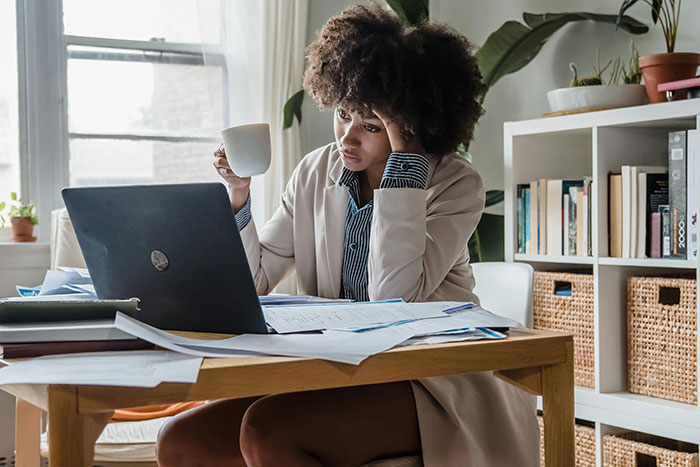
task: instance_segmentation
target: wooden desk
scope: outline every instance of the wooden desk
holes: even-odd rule
[[[49,440],[51,467],[91,466],[94,452],[94,442],[116,409],[143,405],[223,398],[239,398],[252,396],[387,382],[469,372],[494,371],[497,376],[531,393],[543,396],[543,408],[546,464],[551,466],[574,467],[574,393],[572,336],[548,331],[514,330],[508,339],[400,347],[371,357],[359,366],[355,366],[307,358],[271,357],[209,358],[203,361],[197,383],[192,384],[164,383],[155,388],[140,388],[74,385],[17,385],[1,387],[18,398],[16,450],[17,467],[34,467],[39,465],[39,418],[42,410],[48,411],[50,423]]]

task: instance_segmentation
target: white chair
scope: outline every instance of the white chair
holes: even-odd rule
[[[482,307],[496,314],[516,320],[528,328],[532,328],[532,296],[534,272],[532,266],[522,263],[492,262],[472,263],[473,274],[476,282],[474,292],[479,298]],[[421,456],[405,456],[397,458],[377,460],[363,465],[363,467],[423,467]]]
[[[528,328],[532,328],[532,297],[534,272],[531,265],[523,263],[489,262],[471,264],[476,282],[474,292],[479,298],[483,308],[496,314],[516,320]]]

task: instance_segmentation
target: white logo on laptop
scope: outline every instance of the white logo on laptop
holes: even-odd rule
[[[168,268],[169,264],[167,256],[162,252],[158,250],[154,250],[151,254],[151,261],[154,267],[159,271],[163,271]]]

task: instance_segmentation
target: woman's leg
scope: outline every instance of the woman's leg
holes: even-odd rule
[[[245,466],[239,447],[240,426],[244,413],[257,398],[215,401],[174,416],[160,431],[156,448],[157,459],[160,467],[186,466],[190,467]]]
[[[240,449],[249,467],[272,466],[306,466],[321,465],[346,466],[358,465],[373,459],[403,454],[416,453],[421,450],[419,430],[412,389],[409,382],[392,383],[287,394],[264,397],[254,403],[245,414],[240,433]]]

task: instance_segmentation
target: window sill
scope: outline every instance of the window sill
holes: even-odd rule
[[[39,268],[48,269],[50,265],[50,247],[49,243],[31,243],[9,242],[0,242],[0,270],[16,269]]]

